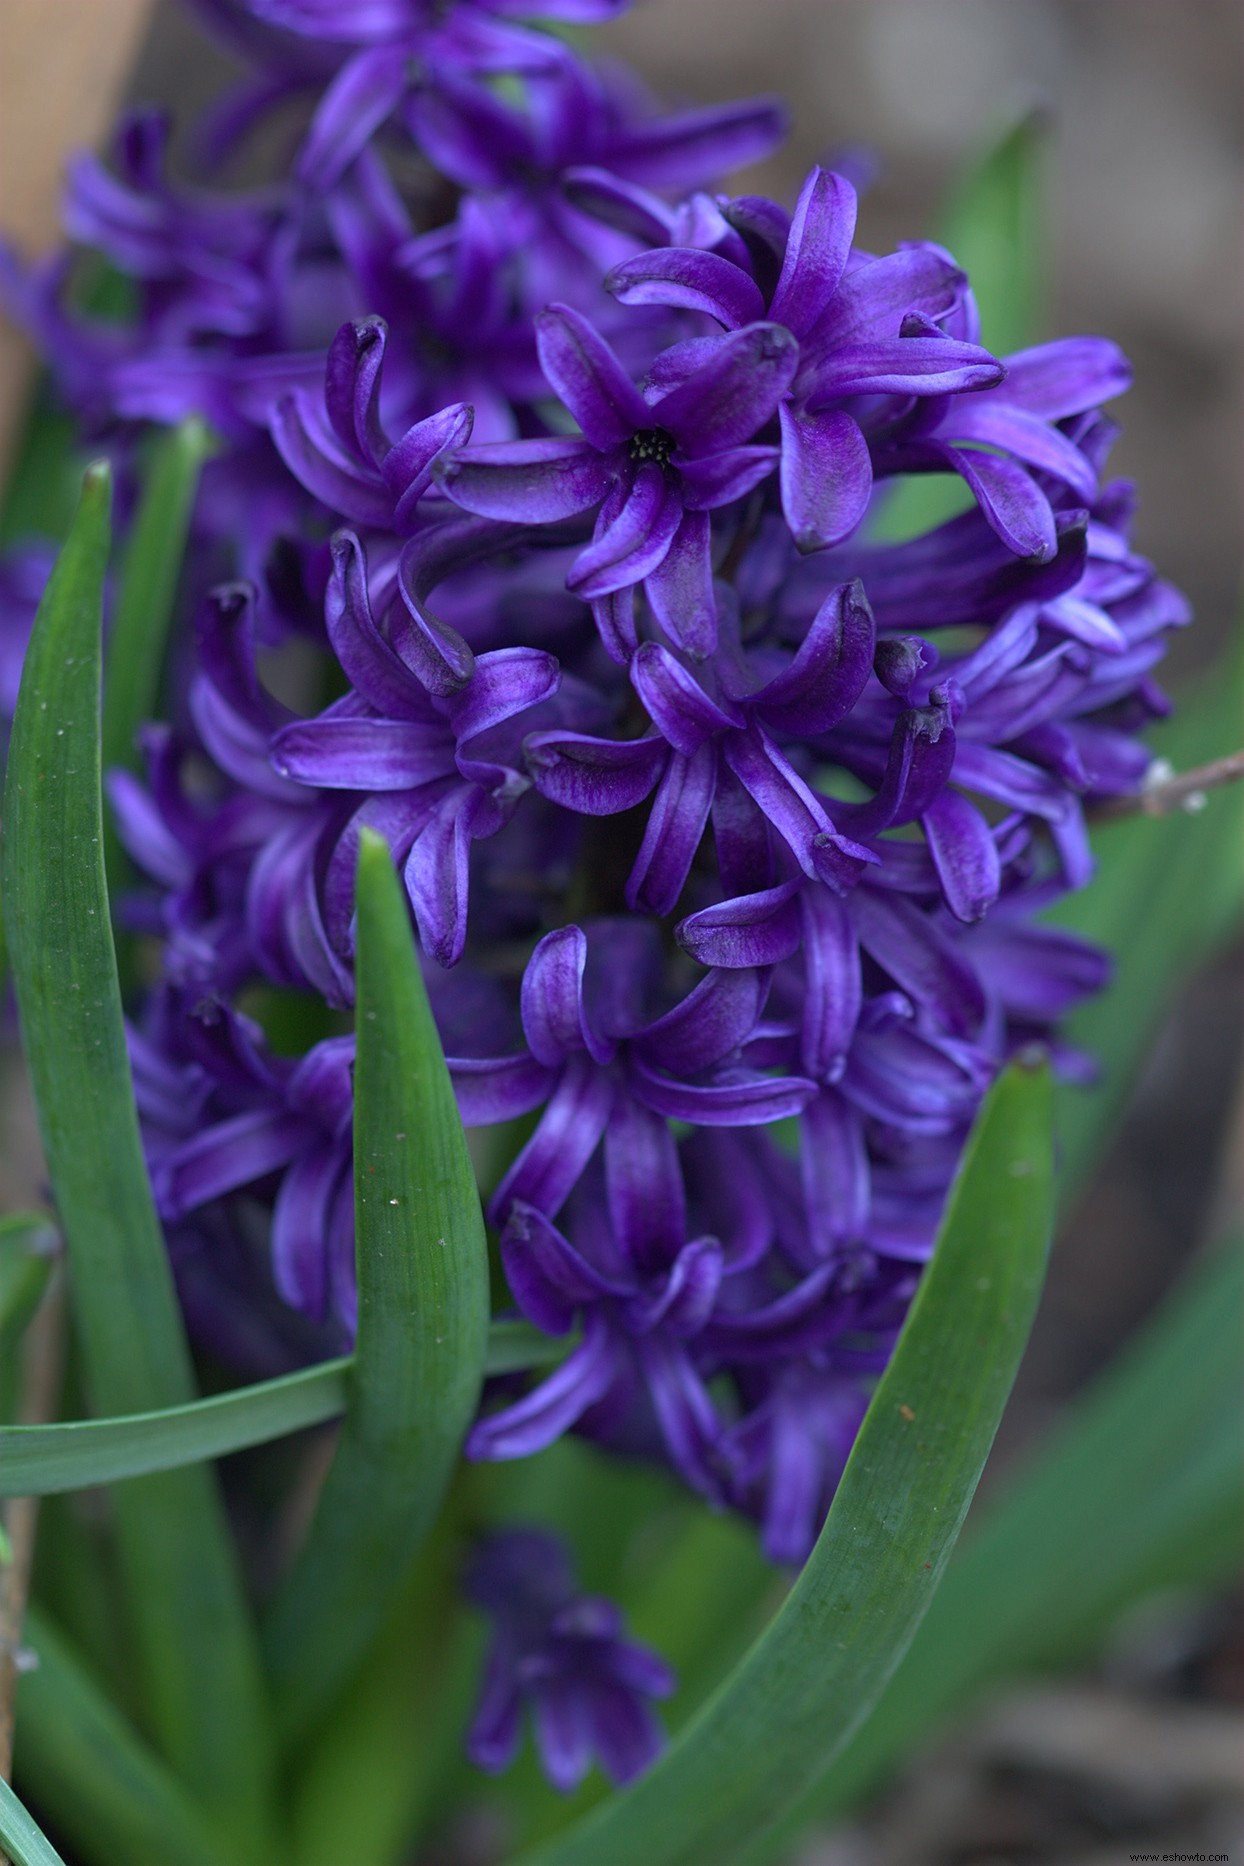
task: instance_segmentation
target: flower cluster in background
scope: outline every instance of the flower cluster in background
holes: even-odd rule
[[[354,1324],[350,1036],[354,867],[361,827],[383,834],[401,871],[465,1125],[493,1130],[503,1162],[487,1204],[514,1307],[568,1350],[539,1380],[497,1382],[467,1444],[473,1459],[524,1458],[573,1430],[623,1455],[663,1460],[711,1504],[753,1516],[773,1561],[798,1564],[809,1551],[917,1282],[974,1112],[1007,1056],[1037,1039],[1071,1072],[1090,1064],[1058,1043],[1058,1019],[1106,979],[1105,955],[1039,923],[1040,910],[1091,875],[1084,805],[1135,789],[1149,761],[1138,731],[1166,705],[1151,673],[1186,606],[1128,546],[1131,488],[1106,473],[1126,359],[1104,338],[1070,338],[1000,359],[983,346],[969,283],[951,255],[926,241],[878,257],[856,244],[856,192],[844,176],[814,168],[793,207],[721,191],[723,175],[776,145],[783,113],[768,101],[662,116],[628,73],[594,67],[558,27],[614,14],[618,0],[543,0],[539,30],[509,1],[200,0],[201,11],[252,58],[255,74],[203,126],[207,170],[272,114],[300,110],[305,124],[286,178],[245,194],[172,179],[163,121],[140,113],[123,125],[111,166],[83,157],[70,175],[66,228],[131,284],[131,317],[108,322],[84,309],[73,257],[1,277],[86,433],[126,467],[146,426],[200,413],[223,440],[199,490],[167,719],[145,731],[146,778],[112,777],[117,830],[148,883],[125,909],[160,945],[159,978],[134,1013],[133,1060],[154,1182],[192,1329],[233,1365],[267,1373],[348,1343]],[[480,1552],[468,1589],[498,1624],[471,1752],[485,1768],[508,1762],[529,1699],[550,1780],[571,1788],[594,1755],[624,1780],[654,1754],[665,1667],[625,1639],[607,1603],[579,1599],[558,1552],[530,1534]],[[971,506],[924,536],[881,543],[874,520],[902,475],[958,474]],[[47,561],[33,546],[0,566],[5,706]],[[295,992],[318,1010],[320,1039],[292,1056],[263,1012]]]

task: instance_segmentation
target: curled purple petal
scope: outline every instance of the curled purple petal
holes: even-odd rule
[[[1076,337],[1044,344],[1006,357],[1005,398],[1046,421],[1056,421],[1100,405],[1129,389],[1132,379],[1131,366],[1118,346],[1106,338]]]
[[[325,716],[285,727],[272,741],[273,766],[282,775],[301,783],[328,788],[359,790],[403,790],[432,781],[452,770],[451,742],[443,724],[404,720]]]
[[[654,616],[671,640],[688,653],[703,658],[712,652],[717,640],[717,614],[713,583],[710,522],[706,511],[683,510],[669,546],[660,563],[644,578],[644,589]]]
[[[779,448],[757,444],[724,449],[702,458],[690,459],[680,456],[676,462],[682,487],[684,504],[688,512],[711,511],[743,498],[770,475],[780,458]]]
[[[691,757],[709,737],[743,724],[737,713],[726,713],[701,687],[669,650],[656,642],[642,643],[631,661],[631,679],[652,720],[665,739],[679,752]]]
[[[537,524],[553,522],[588,510],[602,501],[613,479],[607,462],[588,439],[556,438],[498,442],[464,448],[439,464],[436,477],[449,497],[466,510],[487,517]]]
[[[952,790],[944,790],[930,802],[922,818],[930,851],[947,904],[957,919],[969,923],[980,919],[997,898],[1001,883],[1001,867],[997,846],[989,826],[976,808]]]
[[[600,597],[643,579],[661,564],[677,532],[682,516],[682,502],[677,486],[669,482],[658,465],[648,462],[640,466],[629,489],[619,487],[616,511],[611,500],[603,507],[597,537],[577,556],[567,578],[567,586],[588,599]]]
[[[855,188],[842,176],[815,166],[805,181],[792,219],[780,274],[768,314],[801,338],[807,334],[836,290],[848,259],[855,227],[857,203]]]
[[[748,274],[722,256],[710,252],[664,246],[617,265],[605,280],[606,288],[626,305],[662,304],[707,313],[729,330],[736,330],[765,318],[765,304],[760,292]]]
[[[716,748],[708,742],[688,758],[676,752],[669,756],[654,799],[641,845],[626,885],[627,906],[663,916],[673,911],[684,886],[703,837],[716,789],[718,764]]]
[[[749,442],[773,415],[794,374],[798,359],[798,345],[790,333],[773,323],[758,323],[724,336],[705,363],[653,405],[653,418],[675,438],[688,458],[697,459]]]
[[[905,899],[865,887],[857,889],[851,900],[851,911],[863,946],[911,998],[934,1009],[951,1032],[965,1037],[978,1029],[985,1015],[985,1001],[980,982],[962,952],[928,919]]]
[[[798,950],[802,934],[798,901],[798,882],[786,882],[774,888],[732,898],[688,916],[674,929],[679,945],[702,964],[729,968],[767,966],[790,957]]]
[[[602,451],[614,447],[648,424],[648,407],[608,345],[581,314],[568,305],[553,304],[536,318],[537,344],[542,368],[550,383],[573,414],[590,444]]]
[[[766,983],[763,971],[732,969],[712,969],[677,1006],[649,1026],[635,1039],[635,1053],[660,1068],[678,1075],[697,1074],[737,1052],[752,1035],[765,999]]]
[[[669,746],[660,735],[617,741],[605,740],[578,733],[547,732],[531,734],[525,742],[525,753],[534,784],[543,796],[578,813],[594,816],[612,815],[633,808],[652,791],[669,756]]]
[[[844,410],[811,414],[783,404],[778,411],[782,434],[781,491],[783,511],[800,552],[812,552],[841,542],[857,529],[868,506],[873,484],[871,459],[864,435],[855,419]]]
[[[872,666],[876,634],[872,613],[863,584],[859,581],[835,587],[821,604],[791,664],[752,696],[752,703],[773,730],[807,737],[828,731],[849,713],[866,685]]]

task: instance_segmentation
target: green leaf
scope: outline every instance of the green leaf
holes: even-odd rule
[[[102,1485],[221,1457],[338,1417],[346,1410],[352,1357],[341,1357],[282,1377],[162,1411],[48,1425],[0,1428],[0,1496],[45,1495]],[[557,1362],[569,1351],[567,1339],[552,1340],[523,1323],[503,1321],[491,1324],[484,1370],[492,1376]],[[0,1235],[0,1326],[4,1315],[4,1239]]]
[[[1053,1210],[1050,1086],[1047,1069],[1017,1065],[1005,1072],[987,1099],[950,1197],[937,1246],[892,1359],[871,1404],[819,1541],[787,1599],[759,1640],[649,1773],[570,1832],[522,1859],[528,1866],[698,1866],[730,1860],[783,1813],[859,1726],[905,1651],[936,1589],[985,1461],[1029,1331],[1041,1282]]]
[[[1043,289],[1049,277],[1045,161],[1050,119],[1040,111],[1022,118],[961,177],[936,221],[932,237],[949,250],[968,275],[981,317],[981,342],[996,355],[1003,356],[1037,342],[1043,320]],[[972,506],[971,495],[956,475],[928,474],[902,480],[887,498],[872,534],[879,539],[898,540],[914,537]]]
[[[200,418],[192,417],[156,437],[146,461],[143,493],[124,553],[105,664],[102,752],[105,771],[119,766],[138,767],[137,729],[155,716],[168,633],[193,504],[202,466],[214,448],[210,433]]]
[[[0,1843],[11,1859],[13,1866],[66,1866],[61,1857],[44,1836],[7,1783],[0,1777]]]
[[[58,1240],[56,1230],[44,1213],[18,1213],[0,1219],[0,1419],[12,1418],[18,1412],[22,1372],[22,1355],[18,1351],[21,1338],[46,1289],[53,1268]]]
[[[70,1423],[0,1429],[0,1496],[44,1495],[118,1481],[216,1458],[338,1416],[345,1407],[347,1357],[249,1388],[157,1412]]]
[[[141,1740],[93,1678],[62,1633],[34,1606],[26,1616],[25,1640],[39,1662],[20,1679],[17,1700],[17,1767],[20,1780],[50,1811],[86,1866],[231,1866],[236,1857],[210,1828],[167,1767]]]
[[[1109,989],[1068,1019],[1067,1035],[1100,1059],[1101,1079],[1089,1092],[1070,1087],[1059,1090],[1059,1127],[1066,1186],[1074,1191],[1120,1118],[1145,1055],[1178,988],[1238,926],[1244,898],[1244,787],[1238,785],[1211,794],[1200,814],[1175,813],[1162,819],[1140,814],[1096,825],[1093,840],[1099,868],[1090,886],[1060,902],[1048,919],[1104,946],[1115,956],[1115,977]],[[1231,652],[1178,702],[1174,715],[1151,734],[1153,749],[1182,772],[1239,748],[1244,714],[1244,644],[1237,640]]]
[[[143,493],[125,547],[107,646],[103,687],[102,760],[105,773],[142,764],[137,742],[139,729],[157,714],[169,630],[173,615],[177,585],[201,469],[215,446],[209,431],[199,417],[191,417],[175,427],[158,432],[148,448],[143,477]],[[106,873],[114,896],[132,880],[133,868],[108,811],[105,816],[104,851]],[[134,939],[120,931],[117,956],[124,995],[135,985]]]
[[[1244,1281],[1244,1256],[1237,1241],[1198,1268],[1074,1407],[1043,1448],[966,1536],[930,1613],[871,1720],[783,1827],[788,1841],[813,1818],[826,1819],[855,1804],[946,1718],[994,1681],[1020,1672],[1078,1661],[1102,1645],[1119,1613],[1155,1590],[1227,1581],[1236,1572],[1244,1506],[1239,1318]]]
[[[354,1147],[358,1326],[349,1402],[338,1447],[306,1541],[273,1604],[264,1634],[282,1729],[292,1738],[309,1729],[363,1655],[438,1510],[478,1400],[484,1372],[488,1324],[488,1258],[477,1189],[452,1088],[416,958],[406,902],[384,842],[365,834],[359,856]]]
[[[577,1344],[577,1336],[550,1338],[524,1321],[506,1318],[492,1321],[489,1330],[485,1364],[485,1374],[492,1376],[560,1363]]]
[[[60,540],[69,529],[81,484],[81,456],[77,422],[69,411],[54,404],[46,377],[41,383],[24,428],[18,453],[7,476],[0,519],[0,546],[7,547],[37,538]]]
[[[45,1288],[55,1259],[58,1232],[45,1214],[34,1212],[7,1215],[0,1220],[0,1368],[4,1364],[37,1306]]]
[[[432,1792],[444,1784],[443,1752],[447,1745],[457,1761],[479,1670],[473,1667],[463,1695],[454,1676],[464,1617],[459,1572],[463,1537],[475,1529],[470,1511],[461,1509],[463,1485],[458,1483],[393,1601],[366,1656],[309,1744],[293,1785],[294,1860],[303,1866],[396,1866],[418,1854],[417,1836]]]
[[[57,1238],[56,1228],[48,1213],[41,1211],[18,1211],[0,1216],[0,1251],[5,1251],[15,1244],[24,1250],[32,1249],[44,1255],[55,1249]]]
[[[3,888],[15,987],[40,1129],[67,1250],[75,1323],[91,1404],[100,1412],[123,1414],[186,1404],[194,1397],[190,1360],[142,1153],[128,1061],[103,863],[99,710],[102,589],[109,546],[110,475],[104,463],[86,473],[79,510],[42,602],[27,653],[11,740],[4,809]],[[258,1837],[265,1831],[267,1744],[260,1678],[234,1556],[211,1476],[194,1468],[133,1484],[115,1502],[136,1666],[153,1732],[189,1784]]]
[[[957,183],[936,223],[933,237],[947,248],[968,275],[980,315],[982,344],[1002,357],[1037,342],[1044,319],[1043,294],[1049,280],[1046,163],[1051,124],[1047,113],[1037,110],[1020,119]]]

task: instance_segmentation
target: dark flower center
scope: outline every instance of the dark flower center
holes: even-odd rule
[[[632,460],[638,463],[652,461],[663,467],[668,463],[672,451],[676,443],[674,437],[660,427],[635,432],[630,439],[630,453]]]

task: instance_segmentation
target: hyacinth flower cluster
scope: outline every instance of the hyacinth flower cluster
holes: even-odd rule
[[[1107,956],[1037,918],[1092,873],[1084,809],[1137,788],[1149,762],[1139,731],[1167,705],[1152,672],[1187,608],[1127,541],[1132,491],[1106,471],[1127,361],[1107,339],[1074,337],[1001,358],[983,346],[969,281],[948,252],[922,241],[878,257],[857,245],[855,188],[817,166],[793,206],[721,191],[724,174],[776,145],[783,113],[767,101],[661,117],[629,76],[602,70],[508,1],[200,0],[207,17],[255,62],[255,75],[203,128],[208,167],[291,99],[311,112],[288,177],[249,195],[171,181],[160,120],[128,121],[111,168],[84,158],[71,174],[67,228],[136,283],[134,322],[103,325],[80,308],[68,259],[4,281],[85,429],[125,467],[145,426],[200,413],[223,439],[202,480],[183,595],[188,627],[168,719],[145,730],[146,776],[112,775],[116,828],[147,881],[126,911],[160,946],[160,979],[134,1013],[133,1060],[153,1182],[194,1332],[234,1366],[269,1372],[348,1345],[355,1326],[349,1036],[280,1055],[246,1008],[258,986],[290,988],[335,1013],[353,1004],[353,887],[361,830],[377,830],[397,861],[463,1121],[509,1146],[487,1204],[513,1309],[567,1349],[552,1371],[490,1390],[466,1448],[473,1460],[523,1459],[572,1431],[621,1456],[662,1461],[711,1505],[754,1517],[773,1562],[806,1558],[910,1303],[974,1114],[1008,1056],[1039,1039],[1070,1074],[1092,1066],[1058,1039],[1061,1016],[1106,982]],[[664,1665],[623,1639],[615,1609],[578,1597],[557,1549],[523,1536],[480,1553],[467,1589],[498,1624],[470,1753],[485,1768],[511,1759],[527,1701],[550,1780],[572,1788],[594,1755],[621,1781],[655,1754]],[[894,483],[931,472],[963,480],[969,509],[905,543],[880,543],[874,521]],[[21,655],[42,561],[29,553],[3,570],[5,662]],[[272,671],[311,644],[318,671],[293,697]],[[548,0],[546,20],[603,20],[612,0]]]

